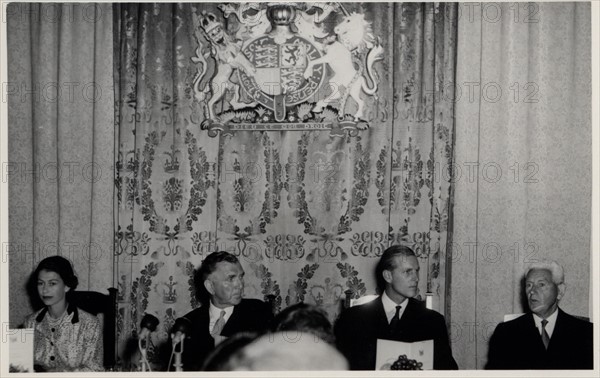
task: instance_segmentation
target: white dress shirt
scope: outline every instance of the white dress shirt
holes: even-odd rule
[[[383,306],[387,317],[388,323],[390,323],[396,312],[396,307],[398,304],[391,300],[384,291],[381,297]],[[408,303],[408,297],[400,304],[402,306],[399,315],[400,320],[405,310]]]
[[[547,333],[550,338],[552,337],[552,334],[555,327],[558,313],[558,309],[556,309],[553,314],[546,318],[547,322],[548,322],[545,327]],[[534,313],[533,316],[535,323],[536,327],[537,327],[540,334],[541,336],[542,331],[542,327],[541,323],[543,319]]]
[[[232,313],[234,309],[234,306],[227,307],[223,309],[216,307],[210,300],[209,315],[209,333],[211,332],[215,325],[215,324],[220,317],[221,315],[221,311],[224,310],[225,312],[224,319],[226,324]]]

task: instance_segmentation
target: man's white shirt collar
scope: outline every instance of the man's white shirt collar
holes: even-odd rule
[[[391,322],[392,318],[395,316],[397,304],[387,296],[385,290],[381,296],[383,306],[387,317],[388,323]],[[405,299],[400,305],[402,306],[399,314],[399,318],[401,318],[407,306],[409,297]]]
[[[234,309],[234,306],[230,306],[223,309],[216,307],[210,300],[209,313],[209,333],[213,328],[215,324],[219,318],[221,314],[221,311],[224,310],[225,312],[224,319],[226,324]]]
[[[558,308],[557,308],[552,315],[551,315],[546,319],[548,322],[545,327],[547,333],[550,338],[552,337],[552,334],[555,327],[558,313]],[[543,319],[537,315],[533,314],[534,321],[537,328],[541,335],[542,330],[542,326],[541,323]]]

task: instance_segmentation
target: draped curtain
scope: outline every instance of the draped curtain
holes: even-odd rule
[[[346,290],[354,297],[376,292],[373,267],[384,248],[401,242],[415,248],[423,268],[420,299],[428,291],[433,292],[434,307],[443,312],[446,280],[444,255],[452,193],[444,170],[451,164],[454,127],[451,97],[456,22],[454,5],[426,4],[344,4],[348,11],[365,13],[386,52],[376,69],[380,75],[378,97],[365,99],[370,127],[355,137],[331,137],[325,132],[240,132],[232,137],[210,138],[200,128],[206,106],[194,99],[192,83],[198,68],[191,59],[198,48],[193,17],[204,9],[221,16],[215,4],[96,5],[12,4],[8,7],[9,87],[10,303],[10,322],[16,327],[33,308],[21,299],[26,280],[41,258],[58,253],[72,260],[82,289],[103,291],[110,286],[119,287],[118,330],[120,355],[125,355],[144,312],[155,313],[161,322],[149,352],[152,359],[175,319],[197,306],[192,281],[193,270],[212,251],[227,250],[239,256],[246,274],[246,297],[274,296],[275,311],[300,301],[319,304],[335,319]],[[236,22],[227,22],[228,31],[235,32]],[[331,17],[330,29],[341,17]]]
[[[562,309],[574,315],[591,317],[590,292],[590,250],[592,177],[591,118],[591,24],[589,3],[561,3],[461,4],[462,20],[459,24],[457,53],[456,124],[455,166],[462,170],[455,175],[454,235],[452,247],[452,314],[450,330],[453,352],[460,367],[466,369],[482,369],[486,364],[489,338],[504,315],[524,312],[522,278],[527,264],[544,259],[555,259],[565,270],[566,294],[559,304]]]
[[[158,365],[158,353],[175,319],[201,304],[194,297],[193,271],[211,251],[226,250],[238,255],[246,272],[246,297],[274,297],[275,312],[301,300],[322,306],[334,321],[346,289],[355,297],[376,292],[373,267],[386,246],[402,243],[416,250],[421,266],[420,299],[430,292],[434,309],[446,314],[454,355],[462,369],[484,368],[489,336],[504,314],[522,312],[519,280],[527,263],[543,258],[555,258],[566,267],[567,293],[560,306],[576,315],[591,316],[590,271],[581,261],[589,261],[591,166],[590,4],[584,4],[437,4],[347,3],[345,9],[365,14],[385,50],[384,59],[375,65],[379,80],[377,97],[364,97],[370,128],[353,137],[331,137],[324,131],[238,132],[232,136],[212,138],[199,128],[207,108],[194,97],[193,83],[200,68],[191,58],[208,51],[208,41],[197,37],[194,16],[205,10],[224,20],[216,4],[38,4],[12,3],[7,6],[8,98],[8,162],[4,168],[9,188],[9,327],[17,327],[36,305],[23,299],[26,281],[40,259],[58,253],[72,260],[82,289],[103,291],[110,286],[118,287],[118,348],[124,364],[140,360],[130,355],[141,318],[146,311],[160,318],[159,330],[153,333],[148,357]],[[329,33],[342,17],[340,13],[326,19]],[[239,26],[231,16],[224,24],[233,36]]]
[[[199,127],[207,112],[206,105],[195,98],[193,84],[200,67],[191,58],[208,51],[208,42],[196,31],[195,16],[204,11],[215,13],[233,36],[239,27],[232,16],[225,21],[216,4],[185,4],[115,5],[115,115],[117,128],[115,176],[115,272],[119,303],[117,323],[120,354],[126,364],[132,361],[128,342],[136,336],[142,315],[149,312],[160,318],[159,328],[153,334],[148,358],[158,364],[160,349],[176,319],[201,304],[194,297],[193,272],[212,251],[225,250],[238,256],[245,271],[245,297],[265,299],[272,295],[275,312],[298,302],[314,303],[325,309],[333,321],[339,313],[347,289],[356,298],[376,291],[373,269],[380,255],[389,245],[402,243],[414,247],[422,267],[420,298],[431,291],[436,310],[445,311],[446,264],[445,253],[452,200],[449,176],[443,173],[452,163],[454,130],[452,92],[455,54],[456,4],[343,4],[349,12],[364,13],[385,50],[384,59],[376,67],[379,77],[378,96],[364,99],[370,128],[353,137],[332,137],[325,131],[238,131],[232,136],[210,137]],[[328,30],[341,20],[341,14],[330,16]],[[222,101],[215,108],[226,109]]]
[[[30,275],[42,258],[58,254],[71,260],[79,280],[79,289],[105,292],[113,283],[113,249],[114,145],[112,33],[112,6],[104,4],[45,4],[9,3],[6,9],[7,21],[8,81],[5,86],[8,102],[8,161],[5,165],[9,196],[9,237],[8,242],[10,326],[16,328],[39,304],[35,287],[28,300],[24,290]]]

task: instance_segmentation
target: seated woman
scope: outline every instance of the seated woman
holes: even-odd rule
[[[79,309],[75,305],[68,303],[68,293],[74,291],[78,284],[78,280],[74,273],[70,261],[60,256],[51,256],[41,261],[34,273],[33,279],[37,279],[37,291],[45,306],[40,310],[27,317],[25,327],[34,329],[34,363],[36,371],[102,371],[103,345],[99,320],[93,315]]]

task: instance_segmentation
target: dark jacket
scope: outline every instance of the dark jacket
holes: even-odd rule
[[[576,318],[559,309],[554,330],[546,351],[539,330],[535,325],[532,312],[510,321],[498,324],[490,340],[486,369],[593,369],[593,327],[592,323]]]
[[[413,342],[434,339],[434,369],[459,369],[452,355],[444,317],[440,314],[425,307],[424,303],[411,298],[402,316],[398,327],[395,333],[391,334],[381,298],[380,297],[373,301],[362,305],[349,308],[342,313],[335,326],[336,343],[340,351],[345,355],[349,362],[351,370],[375,370],[376,352],[377,339],[385,339],[406,342]]]
[[[206,357],[215,347],[214,340],[209,331],[209,306],[205,305],[193,310],[184,316],[191,322],[192,328],[190,335],[186,337],[182,359],[185,371],[196,371],[200,370]],[[256,299],[243,299],[240,303],[234,307],[233,312],[222,330],[221,335],[229,337],[239,332],[263,332],[267,330],[272,320],[273,316],[270,307],[265,303]]]

